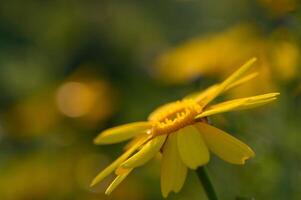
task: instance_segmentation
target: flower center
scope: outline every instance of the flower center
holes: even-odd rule
[[[169,134],[174,132],[186,126],[194,123],[195,121],[195,117],[202,111],[202,107],[199,104],[192,100],[181,100],[183,101],[179,101],[167,104],[161,107],[153,113],[150,115],[149,120],[153,122],[154,122],[151,133],[154,135],[158,135]]]

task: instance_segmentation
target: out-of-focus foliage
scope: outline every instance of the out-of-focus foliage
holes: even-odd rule
[[[298,0],[258,0],[259,4],[265,8],[270,18],[271,17],[278,17],[287,15],[287,14],[296,10],[298,2],[296,1]]]
[[[213,159],[208,168],[221,199],[232,199],[236,196],[278,200],[285,199],[301,199],[299,188],[301,182],[300,163],[301,95],[300,62],[301,12],[298,0],[256,1],[223,0],[213,1],[180,0],[174,1],[91,1],[80,1],[2,0],[0,6],[0,199],[16,200],[33,199],[78,199],[83,200],[106,199],[161,199],[159,183],[160,162],[154,159],[155,165],[150,164],[132,174],[109,198],[103,194],[109,180],[94,188],[89,188],[89,183],[99,170],[103,168],[120,154],[123,145],[98,147],[93,145],[93,138],[103,129],[123,123],[145,119],[149,112],[159,105],[179,98],[223,78],[248,59],[255,56],[259,58],[258,71],[262,74],[245,88],[237,88],[232,95],[240,96],[273,90],[282,92],[279,101],[268,107],[254,111],[245,111],[209,119],[215,124],[249,144],[256,151],[256,157],[241,168]],[[171,195],[168,199],[201,199],[204,194],[195,174],[191,173],[182,191],[177,195]],[[158,80],[158,73],[163,77]]]

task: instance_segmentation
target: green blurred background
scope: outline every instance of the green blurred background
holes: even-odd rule
[[[225,99],[278,91],[282,93],[278,101],[263,108],[221,115],[211,119],[216,126],[227,131],[249,144],[256,151],[256,157],[243,166],[230,165],[214,157],[207,167],[221,199],[234,199],[238,197],[253,197],[257,199],[301,199],[301,151],[300,147],[301,137],[301,82],[300,73],[301,11],[297,0],[250,0],[246,1],[232,0],[199,1],[195,0],[135,1],[89,0],[85,1],[33,0],[2,0],[0,6],[0,200],[33,200],[76,199],[80,200],[113,199],[149,200],[162,199],[160,192],[160,162],[155,160],[131,174],[109,198],[104,195],[104,191],[110,180],[105,181],[94,188],[88,188],[93,177],[121,153],[123,144],[104,146],[95,146],[92,141],[101,130],[119,124],[146,119],[148,114],[160,104],[180,98],[189,93],[219,81],[252,56],[258,56],[258,71],[263,74],[256,80],[224,97]],[[201,186],[192,170],[181,193],[169,195],[169,199],[205,199]]]

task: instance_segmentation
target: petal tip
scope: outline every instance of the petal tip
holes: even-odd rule
[[[96,145],[102,144],[99,142],[99,141],[98,137],[97,137],[93,139],[93,143]]]
[[[255,62],[259,59],[257,57],[253,57],[248,61],[251,62]]]
[[[170,192],[163,192],[162,190],[162,195],[164,199],[165,197],[165,200],[168,196]]]
[[[111,193],[111,191],[107,189],[105,192],[105,195],[109,196]]]
[[[103,137],[103,132],[102,132],[96,136],[93,140],[93,143],[96,145],[106,144],[105,143],[103,140],[104,136]]]
[[[256,156],[255,155],[255,154],[252,150],[252,153],[250,155],[246,156],[245,156],[241,159],[241,163],[239,164],[243,165],[247,162],[246,161]]]
[[[246,156],[241,159],[241,163],[239,164],[244,165],[245,164],[247,160],[251,158],[251,157]]]
[[[89,187],[94,187],[98,182],[97,183],[96,179],[93,179],[90,184]]]

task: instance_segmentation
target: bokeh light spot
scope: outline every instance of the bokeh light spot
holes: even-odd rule
[[[88,113],[93,106],[96,100],[96,97],[94,92],[92,88],[91,88],[85,84],[78,82],[68,82],[64,84],[58,89],[58,90],[56,98],[58,107],[60,111],[64,114],[69,117],[80,117]]]

